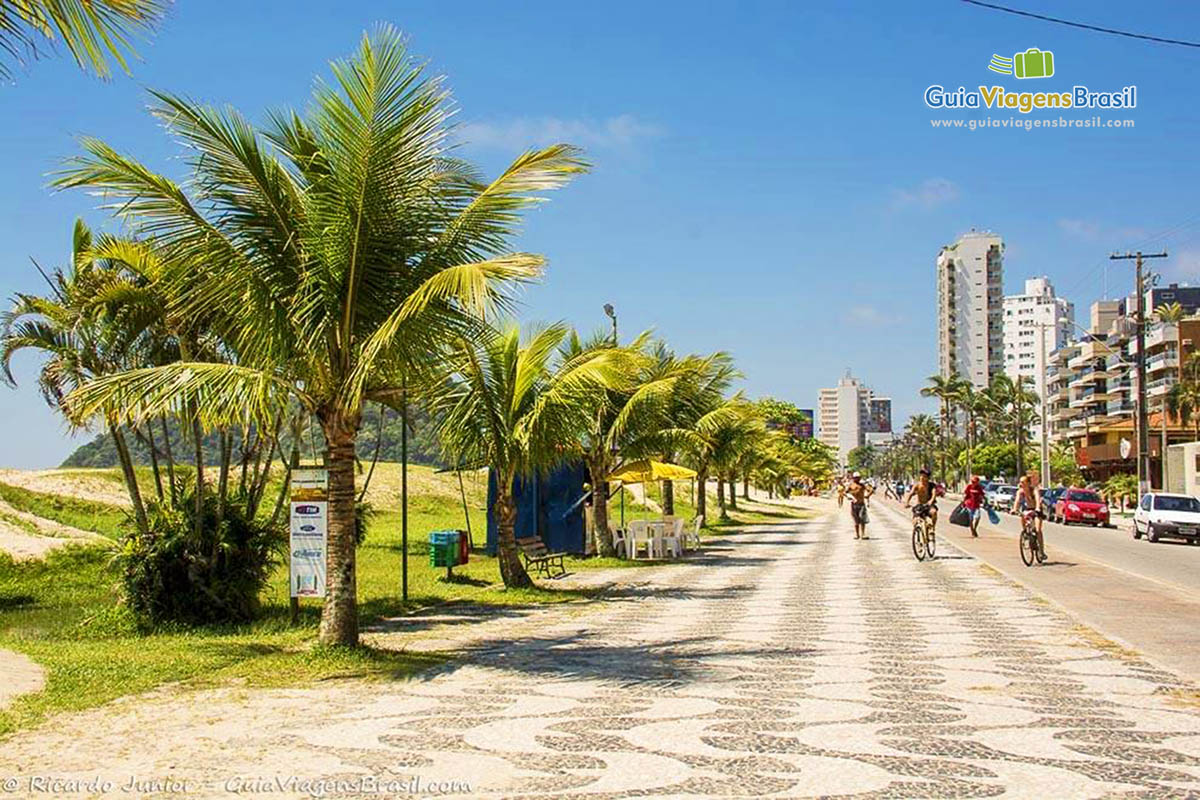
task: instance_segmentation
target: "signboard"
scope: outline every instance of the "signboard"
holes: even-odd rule
[[[813,423],[814,413],[812,409],[800,409],[801,418],[797,426],[796,434],[796,438],[801,439],[813,439]]]
[[[290,487],[290,593],[292,597],[324,597],[326,593],[328,510],[328,471],[324,469],[297,469],[292,472]]]

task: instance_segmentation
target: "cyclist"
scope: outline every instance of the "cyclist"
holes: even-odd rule
[[[1038,489],[1039,478],[1037,472],[1031,471],[1020,478],[1017,492],[1011,509],[1012,513],[1021,512],[1023,526],[1031,517],[1036,535],[1037,557],[1039,562],[1046,561],[1043,533],[1043,521],[1045,517],[1041,495]]]
[[[906,508],[910,506],[910,501],[915,498],[918,503],[913,507],[913,517],[926,516],[930,519],[931,534],[936,528],[937,521],[936,488],[931,479],[931,472],[927,469],[921,469],[917,482],[910,488],[903,501]]]

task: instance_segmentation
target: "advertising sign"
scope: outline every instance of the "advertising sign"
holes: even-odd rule
[[[812,409],[800,409],[801,418],[797,426],[796,437],[799,439],[813,439],[813,423],[814,413]]]
[[[291,597],[324,597],[326,593],[328,497],[328,472],[324,469],[297,469],[292,472],[290,491],[290,591]]]

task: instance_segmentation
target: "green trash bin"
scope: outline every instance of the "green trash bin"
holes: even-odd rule
[[[430,565],[434,567],[452,567],[459,564],[459,532],[455,530],[432,531],[429,536],[430,560]]]

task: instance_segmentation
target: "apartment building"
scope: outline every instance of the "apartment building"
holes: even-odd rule
[[[820,389],[818,403],[819,440],[837,450],[839,462],[844,464],[850,451],[865,444],[868,434],[889,433],[891,426],[891,398],[876,396],[871,389],[847,372],[835,387]]]
[[[988,386],[992,376],[1003,371],[1003,239],[994,232],[972,230],[940,249],[936,261],[938,301],[938,372],[944,376],[959,374],[980,389]]]
[[[1003,348],[1005,371],[1014,381],[1020,378],[1028,379],[1033,390],[1042,398],[1047,392],[1047,372],[1050,354],[1062,347],[1073,337],[1074,305],[1063,298],[1057,297],[1051,281],[1045,276],[1026,280],[1023,293],[1003,297]],[[1041,425],[1036,424],[1032,433],[1036,440],[1041,437]]]

